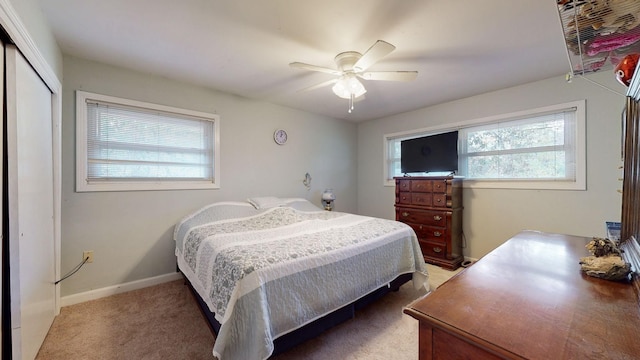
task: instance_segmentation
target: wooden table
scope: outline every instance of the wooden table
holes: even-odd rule
[[[636,291],[630,284],[608,281],[587,276],[580,271],[579,258],[589,255],[585,247],[590,238],[526,231],[515,236],[471,266],[452,278],[436,290],[406,307],[404,312],[419,320],[419,359],[640,359],[640,308]]]

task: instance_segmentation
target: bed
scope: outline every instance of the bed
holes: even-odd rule
[[[195,293],[217,335],[212,354],[219,359],[265,359],[273,354],[280,340],[304,338],[313,324],[321,323],[323,329],[345,317],[339,313],[350,312],[354,304],[377,297],[389,288],[397,288],[404,281],[412,277],[415,288],[428,287],[428,275],[416,235],[409,226],[396,221],[322,210],[302,198],[284,199],[272,197],[251,198],[244,202],[220,202],[209,205],[185,217],[175,226],[174,235],[178,267]]]

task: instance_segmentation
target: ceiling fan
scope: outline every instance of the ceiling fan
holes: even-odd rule
[[[393,51],[395,46],[382,40],[377,40],[364,54],[354,51],[350,51],[339,53],[335,58],[337,69],[330,68],[298,62],[289,63],[290,67],[326,73],[337,76],[337,78],[317,84],[300,91],[306,91],[313,90],[333,84],[332,90],[338,96],[342,98],[349,99],[349,114],[354,110],[354,100],[359,99],[367,92],[364,86],[357,78],[368,80],[397,81],[412,81],[417,77],[418,71],[367,71],[368,68]]]

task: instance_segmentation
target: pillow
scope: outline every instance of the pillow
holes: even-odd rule
[[[248,198],[247,201],[257,209],[265,209],[287,205],[282,199],[275,197],[255,197],[253,198]]]
[[[318,207],[306,199],[300,198],[285,198],[287,199],[282,199],[287,205],[288,206],[297,210],[301,211],[305,211],[309,212],[314,211],[324,211],[324,210]]]

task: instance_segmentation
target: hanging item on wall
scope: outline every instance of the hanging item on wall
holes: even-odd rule
[[[640,1],[634,0],[557,0],[558,9],[563,29],[572,75],[583,75],[590,72],[594,72],[606,67],[616,67],[625,56],[634,53],[640,53]]]
[[[287,132],[283,129],[277,129],[274,133],[274,141],[279,145],[283,145],[287,142],[288,138]]]
[[[311,186],[311,181],[312,179],[309,173],[307,172],[302,182],[303,182],[303,185],[308,189],[306,190],[310,190]]]

